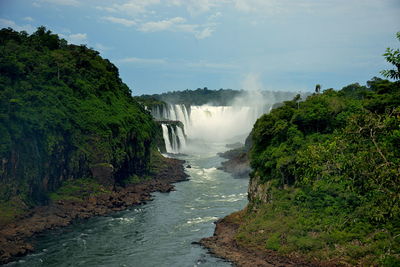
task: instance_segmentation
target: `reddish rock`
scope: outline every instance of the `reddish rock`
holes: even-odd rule
[[[171,183],[183,181],[187,180],[187,176],[184,172],[183,165],[183,161],[167,158],[168,165],[157,174],[152,180],[148,180],[139,184],[127,186],[127,188],[117,187],[115,192],[93,196],[83,201],[61,200],[48,206],[37,207],[14,222],[4,226],[0,230],[0,264],[4,264],[11,261],[15,257],[22,256],[34,250],[33,246],[25,241],[37,233],[47,230],[69,225],[74,220],[78,218],[84,219],[95,216],[108,214],[115,211],[119,211],[133,205],[143,204],[147,201],[151,199],[151,193],[156,191],[165,192],[171,191],[174,187]],[[101,180],[103,184],[109,184],[108,176],[111,170],[109,166],[101,165],[91,170],[94,176]]]
[[[236,241],[235,237],[239,227],[238,224],[229,220],[229,216],[217,221],[213,237],[204,238],[200,240],[199,244],[207,248],[212,253],[218,256],[233,262],[235,266],[244,267],[270,267],[274,266],[289,267],[334,267],[343,266],[338,263],[330,262],[319,262],[311,261],[298,257],[289,257],[283,256],[274,251],[265,249],[263,250],[240,246]]]

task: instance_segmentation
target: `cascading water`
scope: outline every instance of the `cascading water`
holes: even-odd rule
[[[153,201],[141,206],[131,207],[125,211],[89,219],[83,223],[74,223],[64,230],[50,232],[40,236],[36,246],[37,252],[14,262],[9,266],[97,266],[101,265],[114,266],[185,266],[224,267],[232,265],[220,259],[212,257],[207,251],[193,243],[204,237],[212,235],[214,228],[213,221],[244,208],[247,203],[246,193],[249,181],[245,179],[233,179],[230,174],[217,169],[223,160],[217,153],[223,151],[229,141],[228,137],[235,137],[235,130],[247,135],[257,117],[262,113],[270,110],[268,105],[264,107],[240,105],[224,106],[201,106],[165,105],[152,108],[151,112],[161,125],[166,146],[168,152],[175,153],[187,151],[187,155],[180,155],[179,158],[185,160],[190,167],[185,170],[190,176],[189,182],[175,184],[176,190],[172,194],[156,193]],[[199,139],[203,140],[196,150],[192,146]],[[223,142],[212,142],[221,138]],[[188,138],[186,145],[185,131]]]
[[[180,153],[180,152],[186,145],[186,137],[183,129],[183,125],[181,125],[181,123],[174,121],[162,121],[161,124],[163,132],[163,136],[167,153],[171,153],[175,154]]]
[[[155,119],[162,123],[163,135],[168,153],[179,153],[183,151],[187,148],[187,143],[192,143],[193,141],[209,143],[226,140],[232,142],[243,141],[250,131],[254,123],[259,116],[270,109],[270,106],[266,105],[262,108],[245,106],[238,107],[234,106],[213,106],[209,105],[197,106],[174,105],[168,104],[161,107],[158,106],[153,108],[152,113]],[[175,125],[178,120],[183,125]]]
[[[163,138],[165,143],[166,149],[167,152],[171,153],[173,150],[172,146],[170,141],[168,128],[166,124],[161,124],[163,132]]]
[[[190,150],[196,144],[195,149],[200,149],[209,144],[222,141],[228,143],[243,142],[250,132],[255,122],[261,115],[270,111],[274,103],[284,101],[291,98],[296,94],[292,93],[280,95],[273,92],[265,93],[258,91],[251,91],[233,100],[231,106],[218,106],[210,105],[192,106],[181,104],[169,104],[154,106],[151,111],[154,118],[163,124],[163,130],[164,140],[167,135],[170,139],[166,141],[166,148],[168,153],[178,153]],[[182,123],[172,129],[170,126],[166,127],[171,121],[175,126],[178,121]]]

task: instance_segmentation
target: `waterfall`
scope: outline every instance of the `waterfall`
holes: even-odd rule
[[[167,153],[179,153],[185,150],[188,142],[196,140],[204,142],[239,141],[243,141],[250,131],[257,118],[263,113],[268,112],[271,106],[266,106],[262,108],[245,106],[238,107],[232,106],[215,106],[207,105],[186,107],[185,105],[177,104],[174,105],[169,104],[162,106],[155,106],[151,111],[154,118],[162,124],[163,135],[165,142]]]
[[[190,106],[182,104],[170,104],[158,105],[151,108],[151,113],[155,119],[161,123],[167,152],[170,153],[178,153],[183,152],[191,145],[195,143],[205,145],[218,142],[232,143],[239,142],[243,142],[250,132],[255,122],[262,114],[270,112],[274,103],[286,100],[292,98],[294,94],[279,95],[279,93],[269,93],[266,98],[259,92],[254,92],[234,100],[230,106],[222,106],[204,105],[198,106],[194,105]]]
[[[163,132],[163,138],[165,143],[166,149],[166,151],[171,153],[172,151],[172,147],[169,136],[169,132],[168,128],[166,124],[161,124]]]
[[[161,124],[163,133],[163,138],[165,143],[166,151],[167,153],[171,153],[175,154],[180,153],[182,149],[186,148],[186,136],[182,125],[179,124],[174,121],[169,122],[165,120],[160,122],[162,123]]]

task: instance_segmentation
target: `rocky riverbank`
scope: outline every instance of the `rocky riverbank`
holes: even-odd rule
[[[233,177],[238,178],[248,178],[251,170],[249,161],[248,154],[247,152],[242,150],[243,149],[234,149],[223,153],[219,153],[220,157],[228,159],[228,160],[221,163],[221,167],[218,167],[218,169],[222,170],[231,174],[232,174]]]
[[[173,183],[187,180],[188,175],[184,172],[183,161],[174,159],[165,159],[165,164],[157,172],[153,179],[136,184],[123,187],[117,187],[113,191],[111,187],[109,193],[105,193],[88,197],[85,201],[67,200],[61,200],[46,206],[37,207],[28,213],[23,215],[15,221],[4,226],[0,231],[0,264],[4,264],[11,261],[15,257],[22,256],[30,252],[34,251],[34,247],[27,240],[36,234],[47,230],[69,225],[77,219],[84,219],[95,216],[107,214],[116,211],[123,210],[133,205],[143,204],[147,201],[151,200],[151,193],[156,191],[163,192],[169,192],[174,189]]]
[[[236,240],[236,235],[240,225],[238,221],[240,217],[240,213],[245,211],[240,211],[217,221],[214,236],[201,239],[199,243],[206,248],[212,253],[219,257],[223,258],[230,261],[236,265],[234,266],[247,267],[270,267],[274,266],[289,267],[299,267],[303,266],[314,267],[327,267],[344,266],[339,264],[331,262],[315,262],[309,261],[297,256],[286,257],[278,254],[277,252],[265,249],[242,247]]]

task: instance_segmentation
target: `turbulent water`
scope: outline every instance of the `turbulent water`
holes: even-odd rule
[[[259,116],[267,111],[271,108],[272,104],[264,104],[261,106],[213,106],[209,105],[197,106],[191,106],[187,107],[182,104],[176,104],[174,105],[168,104],[165,106],[157,107],[153,107],[152,114],[156,119],[162,122],[163,137],[165,141],[166,151],[169,153],[184,153],[194,150],[186,145],[199,142],[207,144],[224,141],[233,143],[238,141],[243,142],[251,130],[254,123]],[[170,125],[169,121],[173,122],[180,121],[183,126]]]
[[[228,262],[214,257],[201,247],[191,243],[213,234],[214,228],[213,222],[222,217],[243,208],[247,202],[246,192],[248,183],[248,179],[234,179],[228,174],[216,169],[222,160],[215,153],[226,149],[222,144],[210,144],[206,151],[179,157],[186,160],[192,166],[186,170],[190,176],[190,180],[176,184],[176,191],[169,193],[154,193],[154,200],[144,205],[133,207],[129,210],[102,217],[96,217],[55,231],[51,231],[37,238],[35,242],[37,252],[10,264],[10,266],[142,266],[231,266]]]
[[[226,150],[225,143],[244,142],[256,119],[263,113],[268,112],[272,105],[272,101],[255,101],[262,98],[256,94],[252,99],[244,97],[231,106],[191,106],[166,104],[151,110],[153,117],[161,123],[167,152],[175,154],[187,161],[186,165],[192,165],[187,170],[191,180],[176,184],[176,191],[167,194],[155,193],[154,200],[144,205],[134,207],[129,210],[102,217],[93,218],[43,235],[34,240],[37,252],[10,264],[10,266],[160,266],[231,266],[227,261],[211,256],[204,248],[191,243],[214,234],[214,221],[242,208],[247,204],[247,193],[248,179],[235,179],[229,174],[217,169],[222,160],[216,153]],[[188,155],[178,154],[183,152]]]

